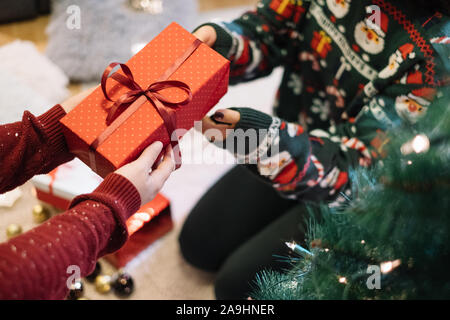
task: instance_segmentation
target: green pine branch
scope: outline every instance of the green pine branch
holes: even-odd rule
[[[370,169],[359,169],[351,174],[354,199],[343,207],[332,210],[325,205],[309,207],[311,212],[320,211],[320,220],[312,219],[309,223],[308,243],[321,243],[313,248],[306,248],[315,254],[309,260],[299,256],[292,260],[292,270],[284,273],[265,271],[258,275],[252,295],[255,299],[450,299],[450,211],[450,128],[449,95],[447,90],[428,110],[428,115],[414,128],[404,126],[390,132],[389,155],[382,162]],[[396,266],[379,276],[380,289],[370,289],[367,284],[372,273],[367,272],[369,266],[388,266],[387,261]],[[412,152],[410,146],[414,138],[422,139],[422,148]]]

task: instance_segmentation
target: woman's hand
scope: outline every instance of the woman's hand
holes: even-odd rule
[[[74,108],[85,98],[90,94],[97,88],[95,86],[91,88],[84,91],[65,100],[64,102],[60,103],[60,104],[65,111],[67,113],[68,113]]]
[[[215,44],[217,37],[216,31],[215,31],[213,27],[207,25],[200,28],[192,34],[194,35],[199,39],[209,46],[211,47]]]
[[[175,165],[172,148],[170,145],[166,148],[163,160],[159,164],[155,170],[151,169],[162,149],[163,145],[161,142],[157,141],[152,144],[144,150],[139,158],[132,162],[123,166],[114,172],[125,177],[135,186],[139,193],[141,198],[141,205],[145,204],[152,200],[160,190],[171,173],[174,169]]]
[[[234,129],[236,124],[240,121],[240,114],[238,111],[229,109],[219,109],[211,116],[207,116],[202,119],[202,132],[209,141],[222,141],[226,139],[227,129]],[[221,133],[219,135],[217,130]],[[216,130],[209,130],[214,129]]]

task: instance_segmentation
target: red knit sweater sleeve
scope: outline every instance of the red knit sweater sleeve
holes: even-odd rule
[[[126,219],[139,209],[141,200],[138,192],[132,183],[120,175],[110,174],[93,193],[75,198],[67,211],[56,216],[39,226],[22,235],[16,237],[5,243],[0,244],[0,299],[63,299],[68,291],[67,282],[74,269],[79,271],[79,276],[84,277],[93,271],[97,259],[105,254],[119,249],[124,243],[128,236],[125,226]],[[32,175],[48,172],[57,166],[74,158],[68,151],[59,121],[65,114],[61,106],[57,105],[39,117],[34,116],[28,112],[24,113],[22,121],[0,126],[0,194],[26,182]]]
[[[22,184],[36,174],[47,173],[59,165],[72,159],[74,157],[68,151],[59,120],[65,115],[65,111],[60,105],[56,105],[45,113],[37,117],[26,111],[23,113],[22,121],[3,125],[0,125],[0,193],[4,193]]]
[[[0,245],[0,299],[64,299],[68,292],[68,287],[67,283],[70,277],[74,275],[74,270],[79,270],[79,276],[83,277],[89,274],[94,270],[97,259],[103,255],[119,249],[124,243],[128,236],[125,226],[126,219],[139,209],[141,200],[138,192],[131,182],[119,175],[113,173],[109,175],[93,193],[76,197],[67,211],[56,216],[39,226]]]

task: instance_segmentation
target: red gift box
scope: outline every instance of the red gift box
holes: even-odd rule
[[[108,79],[108,74],[116,64],[109,65],[103,76],[101,87],[97,88],[75,108],[61,119],[69,149],[73,153],[102,177],[133,160],[150,144],[155,141],[160,141],[165,145],[171,144],[175,147],[178,138],[194,125],[194,121],[200,121],[227,91],[230,62],[177,24],[172,23],[124,65]],[[186,129],[172,136],[174,129]]]
[[[127,227],[130,237],[123,247],[117,251],[104,257],[117,268],[123,267],[140,253],[141,251],[173,229],[173,221],[171,217],[170,205],[169,200],[159,193],[153,200],[139,209],[137,213],[136,213],[127,220]]]
[[[103,179],[94,172],[78,159],[75,159],[71,161],[61,165],[51,171],[47,174],[37,175],[32,178],[31,181],[34,187],[35,194],[38,199],[55,207],[61,210],[66,210],[73,198],[80,194],[84,194],[92,192],[101,183]]]

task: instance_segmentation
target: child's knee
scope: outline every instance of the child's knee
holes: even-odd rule
[[[182,255],[187,262],[197,268],[207,271],[217,271],[219,265],[211,255],[210,249],[204,243],[208,241],[208,239],[202,239],[195,230],[190,227],[188,220],[183,227],[179,235],[178,239]]]

